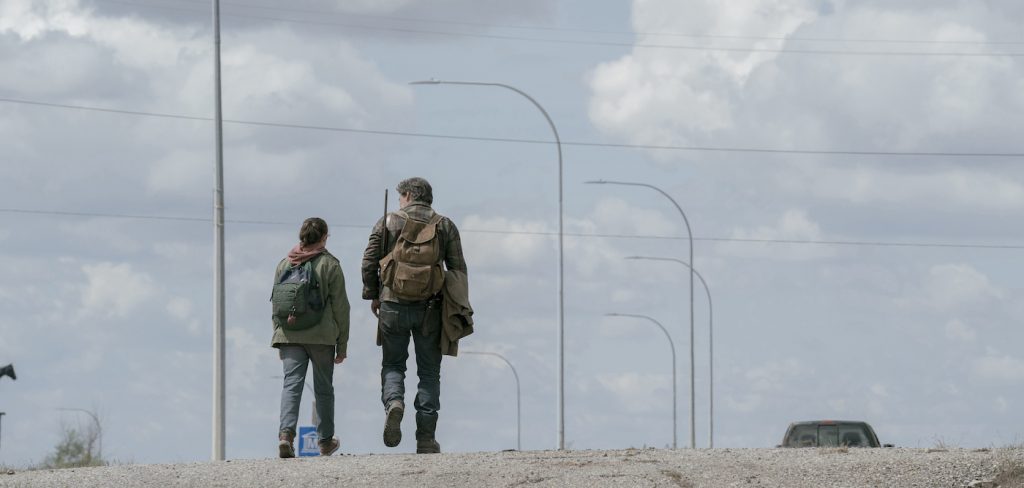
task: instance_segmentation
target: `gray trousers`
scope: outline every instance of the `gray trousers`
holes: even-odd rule
[[[333,378],[335,345],[283,344],[279,346],[279,354],[283,364],[284,379],[281,399],[280,422],[279,432],[295,435],[300,404],[308,363],[313,364],[313,382],[318,420],[317,433],[320,439],[331,439],[335,434],[334,413],[334,397]]]
[[[440,302],[428,313],[426,304],[403,304],[392,302],[382,302],[380,310],[382,337],[382,401],[385,407],[393,400],[404,400],[406,364],[409,356],[409,343],[411,337],[414,344],[418,381],[418,388],[414,403],[418,422],[422,420],[432,420],[435,424],[440,406],[440,372],[442,355],[440,349],[441,317]]]

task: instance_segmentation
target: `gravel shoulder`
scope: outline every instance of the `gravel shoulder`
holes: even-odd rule
[[[114,486],[221,487],[318,486],[373,487],[579,487],[849,487],[882,486],[915,487],[1024,487],[1024,448],[980,449],[819,449],[634,449],[603,451],[542,451],[482,453],[448,453],[437,455],[344,455],[325,458],[237,460],[186,464],[112,466],[95,468],[0,473],[0,487],[109,487]]]

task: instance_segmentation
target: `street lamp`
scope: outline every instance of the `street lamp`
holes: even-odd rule
[[[557,401],[558,417],[557,424],[558,432],[557,447],[560,451],[565,448],[564,421],[564,269],[563,261],[564,247],[563,239],[564,235],[563,226],[563,166],[561,142],[556,126],[547,112],[534,98],[518,88],[502,83],[465,81],[445,81],[429,80],[409,82],[413,85],[460,85],[498,87],[512,91],[526,98],[539,110],[549,124],[555,138],[558,160],[558,258],[557,262],[558,314],[557,353],[558,358]]]
[[[625,259],[638,260],[667,261],[676,262],[685,266],[693,271],[699,279],[704,287],[708,299],[709,307],[709,430],[708,434],[709,438],[709,448],[713,448],[713,382],[714,378],[713,371],[713,309],[711,296],[708,285],[702,275],[697,270],[692,268],[689,264],[681,260],[673,258],[638,256],[630,256]]]
[[[693,289],[694,273],[692,268],[690,268],[690,386],[690,447],[695,449],[695,389],[694,370],[695,366],[694,357],[694,293]],[[672,197],[658,187],[643,183],[597,180],[595,181],[587,181],[586,184],[607,184],[627,186],[638,186],[652,189],[660,193],[671,201],[682,216],[687,229],[689,240],[689,262],[693,262],[693,237],[688,219],[682,209]]]
[[[461,351],[462,353],[467,354],[484,355],[496,357],[505,362],[511,369],[515,379],[516,385],[516,394],[517,402],[516,406],[517,410],[517,451],[521,451],[521,399],[520,382],[519,377],[512,363],[503,356],[497,353],[489,352],[465,351]]]
[[[654,319],[646,315],[630,314],[606,313],[605,316],[616,317],[629,317],[646,319],[654,324],[663,331],[670,345],[672,356],[672,380],[673,420],[673,449],[677,449],[677,417],[676,368],[676,355],[674,345],[670,335],[663,325]]]
[[[77,408],[72,408],[60,407],[56,410],[65,411],[69,411],[82,412],[88,414],[92,419],[95,425],[98,438],[98,443],[97,456],[102,460],[102,429],[100,421],[96,414],[89,410]],[[90,466],[92,461],[91,453],[86,453],[89,457],[88,461],[89,461]]]

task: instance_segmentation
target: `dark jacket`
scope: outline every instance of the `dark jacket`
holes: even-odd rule
[[[362,298],[366,300],[378,299],[382,301],[400,302],[387,287],[382,287],[379,276],[380,260],[392,250],[405,224],[405,218],[399,213],[393,212],[378,220],[369,237],[368,244],[364,252],[361,269],[363,286]],[[460,236],[457,228],[451,220],[443,216],[437,226],[437,232],[443,248],[443,262],[447,270],[467,272],[466,262],[463,253]],[[430,206],[422,202],[413,202],[402,209],[410,218],[420,221],[428,221],[436,214]],[[385,220],[387,220],[387,249],[382,249],[384,236]]]
[[[350,306],[345,289],[345,281],[340,263],[335,257],[325,250],[322,256],[317,256],[313,269],[322,284],[327,307],[319,324],[307,329],[299,330],[286,330],[275,325],[271,346],[277,347],[283,344],[312,344],[335,345],[337,355],[347,355],[347,343],[349,338],[350,318]],[[289,266],[288,259],[283,259],[276,268],[274,282],[277,283],[284,269]]]
[[[473,333],[473,310],[469,301],[468,277],[465,272],[449,270],[445,275],[445,281],[443,290],[442,317],[442,326],[440,342],[441,353],[445,355],[458,356],[458,340]]]

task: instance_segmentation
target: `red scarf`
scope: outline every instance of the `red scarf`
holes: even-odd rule
[[[308,249],[304,247],[299,243],[289,251],[287,258],[290,264],[294,266],[301,264],[312,259],[326,250],[325,246],[321,246]]]

